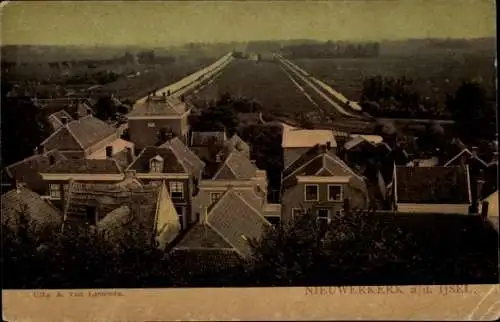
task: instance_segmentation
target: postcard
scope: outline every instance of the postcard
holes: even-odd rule
[[[498,225],[498,153],[495,2],[488,0],[264,1],[41,1],[2,2],[1,79],[2,156],[1,183],[2,224],[3,318],[7,321],[367,320],[497,320],[500,316]]]

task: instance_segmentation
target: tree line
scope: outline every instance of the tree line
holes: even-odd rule
[[[281,48],[281,52],[285,57],[293,59],[302,58],[352,58],[375,57],[379,56],[380,46],[378,42],[360,43],[349,43],[328,41],[328,42],[317,44],[310,44],[292,45]]]
[[[3,249],[1,260],[4,271],[4,288],[124,288],[190,286],[274,286],[422,284],[474,284],[496,283],[498,279],[498,234],[479,216],[461,217],[425,214],[424,218],[416,215],[407,216],[350,210],[348,205],[344,214],[333,216],[330,222],[318,220],[313,211],[307,213],[290,226],[281,225],[269,230],[260,242],[252,241],[253,257],[230,266],[225,265],[223,256],[209,271],[196,264],[189,264],[155,248],[153,244],[136,229],[132,228],[126,230],[119,243],[109,241],[101,233],[84,230],[71,234],[55,233],[50,241],[40,245],[35,238],[26,232],[28,221],[24,220],[16,231],[4,225],[2,237]]]

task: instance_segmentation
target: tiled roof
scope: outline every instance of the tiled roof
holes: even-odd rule
[[[96,207],[98,213],[102,222],[99,223],[98,228],[112,231],[119,234],[115,229],[119,230],[123,229],[123,224],[129,222],[133,219],[139,224],[146,228],[147,232],[151,233],[154,223],[157,203],[159,194],[163,186],[161,185],[140,185],[132,179],[127,179],[122,182],[115,184],[106,184],[90,183],[74,181],[70,184],[69,193],[65,207],[64,216],[71,222],[85,218],[86,208],[88,206]],[[128,210],[123,207],[127,206]],[[111,217],[107,218],[110,213]]]
[[[361,144],[366,144],[370,147],[374,147],[375,145],[375,143],[369,140],[363,136],[362,135],[358,135],[345,142],[344,147],[347,150],[349,150]]]
[[[123,151],[127,151],[127,148],[133,149],[135,145],[131,142],[124,140],[120,138],[118,138],[113,141],[109,143],[105,146],[89,155],[87,158],[92,159],[104,159],[107,157],[106,154],[106,149],[109,145],[112,149],[113,156]]]
[[[210,248],[227,249],[231,249],[232,247],[224,238],[211,227],[208,224],[198,223],[190,228],[188,232],[184,236],[180,242],[175,246],[175,250],[183,249],[196,248]]]
[[[6,167],[5,170],[6,174],[11,178],[19,182],[25,183],[28,188],[38,193],[44,193],[45,191],[46,185],[39,173],[43,172],[51,166],[50,163],[51,157],[55,163],[66,158],[61,153],[56,150],[52,150],[42,154],[37,154],[17,162]]]
[[[77,150],[86,149],[108,137],[115,133],[115,129],[103,121],[90,115],[69,122],[66,126],[62,126],[44,141],[41,145],[44,145],[53,140],[59,149],[72,149]]]
[[[62,159],[46,170],[45,173],[70,174],[118,174],[122,173],[122,170],[116,161],[112,159]]]
[[[48,119],[54,131],[56,130],[63,125],[63,118],[67,118],[68,123],[69,122],[73,120],[72,116],[67,112],[63,109],[48,116]]]
[[[445,204],[462,204],[469,203],[470,199],[469,192],[470,188],[468,174],[465,168],[459,166],[441,167],[443,166],[425,167],[416,167],[396,166],[397,203],[404,203]]]
[[[192,151],[178,138],[176,137],[161,145],[160,148],[166,147],[170,147],[182,160],[185,166],[189,168],[191,172],[197,171],[195,172],[201,171],[205,167],[205,163]]]
[[[212,179],[215,180],[248,180],[254,177],[258,169],[245,155],[239,152],[233,151],[228,156],[225,160],[220,166],[219,170],[215,174]]]
[[[136,158],[133,163],[127,168],[142,173],[150,171],[150,160],[155,157],[160,156],[163,160],[163,173],[188,173],[188,169],[184,166],[182,161],[178,155],[174,152],[173,148],[169,147],[145,147],[141,152]]]
[[[198,272],[205,275],[226,270],[243,263],[242,259],[235,249],[202,248],[176,249],[174,248],[171,253],[171,259],[178,265],[174,265],[174,269],[181,275],[189,275],[191,271]]]
[[[211,139],[212,141],[215,137],[216,144],[217,143],[222,145],[226,140],[227,139],[226,134],[224,131],[207,131],[199,132],[193,131],[191,134],[191,146],[206,146],[212,142]]]
[[[62,222],[62,214],[53,206],[43,199],[36,193],[21,186],[20,188],[12,190],[2,195],[1,199],[2,221],[15,230],[19,227],[20,214],[23,213],[28,217],[26,219],[30,222],[28,228],[31,233],[38,237],[45,238],[49,238],[55,230],[60,230]]]
[[[228,189],[224,194],[211,208],[208,213],[207,219],[207,223],[235,249],[236,249],[241,256],[246,257],[251,255],[252,249],[249,241],[254,240],[259,241],[263,236],[267,227],[271,226],[258,210],[254,208],[232,189]]]
[[[230,139],[225,142],[225,144],[229,149],[230,151],[235,150],[240,152],[249,153],[250,151],[250,146],[242,139],[236,134],[234,134]]]
[[[485,161],[480,158],[475,154],[470,151],[469,149],[465,148],[448,161],[446,162],[444,166],[447,166],[460,165],[459,161],[462,156],[466,155],[469,160],[473,160],[481,166],[483,167],[487,167],[488,165]]]
[[[188,109],[187,104],[181,101],[177,97],[173,96],[149,96],[144,103],[136,105],[133,109],[129,114],[129,116],[153,116],[174,115],[179,116],[185,113]]]

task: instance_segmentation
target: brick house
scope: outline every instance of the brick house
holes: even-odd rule
[[[253,205],[252,201],[235,189],[229,188],[212,204],[208,207],[204,207],[197,223],[191,227],[179,242],[172,248],[171,255],[175,258],[180,259],[182,263],[188,263],[197,267],[204,271],[212,269],[230,267],[252,256],[252,250],[251,243],[260,241],[267,229],[271,228],[271,225]]]
[[[179,98],[172,96],[166,96],[164,92],[162,96],[151,95],[144,102],[134,106],[133,110],[127,115],[128,121],[128,127],[131,141],[135,144],[138,149],[142,149],[147,146],[156,146],[161,139],[162,133],[166,134],[171,133],[175,136],[179,137],[183,142],[187,142],[187,138],[189,130],[188,118],[191,112],[191,108],[189,104],[180,100]]]
[[[99,119],[91,115],[88,115],[76,120],[68,120],[64,118],[62,120],[63,125],[59,128],[40,144],[41,152],[57,149],[61,153],[68,158],[85,158],[106,147],[115,144],[112,142],[120,140],[116,129]]]
[[[191,152],[177,137],[157,147],[145,147],[132,163],[127,169],[135,171],[137,178],[146,183],[153,182],[165,182],[170,192],[170,196],[174,203],[182,229],[185,229],[195,222],[191,209],[192,199],[198,188],[198,184],[205,164]]]
[[[441,166],[425,167],[394,166],[394,172],[393,197],[393,206],[396,211],[403,213],[430,213],[469,214],[469,208],[472,201],[470,180],[468,167],[458,166],[451,166],[447,167]]]
[[[2,172],[2,193],[17,187],[15,185],[21,185],[39,194],[45,194],[48,189],[48,183],[44,181],[40,173],[45,171],[59,161],[66,158],[58,151],[54,150],[39,154],[37,148],[34,155],[12,164],[4,168]]]
[[[290,223],[297,217],[308,211],[312,207],[323,206],[317,209],[318,217],[327,219],[335,213],[343,212],[344,199],[348,200],[354,209],[363,209],[368,207],[368,197],[367,188],[364,179],[357,174],[338,157],[325,145],[315,145],[285,169],[283,173],[282,190],[282,222]]]
[[[122,169],[116,160],[112,159],[106,159],[102,160],[94,159],[61,159],[50,167],[39,173],[49,189],[44,192],[44,197],[50,200],[59,207],[63,206],[67,198],[69,185],[73,180],[92,183],[105,183],[109,184],[118,182],[124,179],[125,175]]]

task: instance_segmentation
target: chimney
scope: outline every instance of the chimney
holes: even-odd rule
[[[498,162],[498,153],[499,152],[495,151],[494,150],[491,162],[494,163]]]
[[[91,108],[87,108],[86,113],[87,111],[87,115],[92,115],[93,113],[92,109]]]
[[[106,146],[106,158],[112,158],[113,154],[113,147],[111,146]]]
[[[478,177],[477,179],[476,177],[476,198],[479,205],[479,203],[482,198],[482,192],[485,181],[482,177]]]
[[[471,149],[471,153],[476,156],[477,154],[477,148],[478,150],[477,146],[472,146]]]
[[[50,155],[49,158],[49,165],[51,166],[55,164],[55,157],[52,155]]]
[[[415,167],[418,167],[420,163],[420,160],[414,160],[413,163]]]
[[[38,155],[39,153],[39,149],[40,148],[36,147],[34,149],[34,155]]]
[[[331,149],[331,143],[332,142],[328,141],[326,143],[326,149],[329,150]]]
[[[166,92],[163,92],[162,95],[164,97],[166,97]]]
[[[63,125],[66,125],[68,122],[68,117],[64,116],[62,118],[61,116],[61,121]]]

